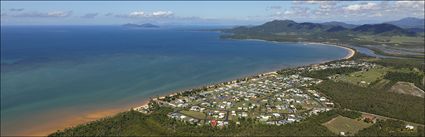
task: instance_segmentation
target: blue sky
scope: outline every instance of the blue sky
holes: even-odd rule
[[[374,23],[392,20],[396,20],[405,17],[416,17],[423,18],[424,14],[424,1],[418,1],[346,1],[339,2],[335,1],[267,1],[263,2],[257,1],[179,1],[172,2],[160,1],[128,1],[124,2],[108,1],[90,1],[86,2],[80,1],[30,1],[26,2],[8,1],[1,1],[1,25],[116,25],[126,23],[153,23],[165,25],[252,25],[258,24],[275,19],[289,19],[301,22],[306,21],[316,22],[337,21],[342,21],[350,23]]]

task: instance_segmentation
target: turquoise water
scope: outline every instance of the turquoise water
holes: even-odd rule
[[[220,32],[193,31],[189,28],[145,29],[134,29],[116,26],[29,26],[25,27],[9,26],[1,26],[1,124],[2,135],[14,134],[49,120],[61,118],[64,113],[77,115],[81,112],[86,112],[113,107],[125,106],[130,103],[139,102],[151,96],[160,95],[174,91],[232,79],[252,74],[287,67],[316,63],[343,58],[349,52],[344,49],[330,46],[296,43],[280,43],[244,40],[224,40],[219,38]]]

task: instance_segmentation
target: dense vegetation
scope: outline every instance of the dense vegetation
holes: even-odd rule
[[[338,45],[350,44],[351,45],[388,45],[400,48],[423,48],[425,38],[423,29],[413,29],[401,28],[395,25],[383,23],[381,24],[368,24],[357,26],[351,26],[354,28],[347,28],[347,26],[340,23],[334,24],[326,24],[303,22],[305,23],[298,23],[291,20],[276,20],[268,22],[261,25],[249,27],[242,26],[231,29],[222,30],[223,32],[227,32],[227,35],[222,35],[222,38],[241,39],[257,39],[273,41],[288,42],[315,42],[330,43]],[[408,53],[398,54],[386,52],[381,49],[373,47],[366,47],[381,55],[411,58],[424,59],[424,55],[410,54]]]
[[[391,120],[387,120],[383,121],[379,120],[379,121],[370,127],[364,129],[359,131],[356,135],[357,136],[404,136],[425,136],[424,129],[424,127],[416,127],[418,128],[413,130],[416,130],[412,132],[411,130],[405,128],[405,123],[401,121]]]
[[[241,125],[236,125],[232,122],[228,127],[218,128],[207,126],[197,126],[171,119],[166,116],[173,109],[164,107],[157,107],[152,114],[147,115],[134,111],[129,111],[118,114],[113,117],[106,118],[86,124],[56,132],[49,135],[50,136],[248,136],[252,135],[263,136],[336,136],[328,130],[322,124],[339,115],[352,118],[357,118],[361,115],[359,112],[342,109],[337,109],[322,113],[316,116],[311,117],[298,123],[295,123],[282,126],[272,126],[256,123],[250,119],[241,120]],[[387,136],[391,135],[395,136],[418,135],[424,136],[424,132],[423,127],[419,127],[416,132],[411,132],[405,129],[404,128],[404,122],[391,120],[379,121],[371,127],[362,130],[355,135],[361,136]]]
[[[409,72],[411,73],[399,72],[391,72],[391,71],[387,73],[384,78],[393,81],[401,81],[414,83],[415,85],[423,90],[424,90],[424,86],[422,82],[424,76],[416,73]]]
[[[335,111],[331,111],[320,114],[316,116],[310,117],[298,123],[289,124],[281,126],[272,126],[256,123],[249,119],[241,120],[241,124],[239,125],[232,123],[227,127],[221,128],[206,126],[197,126],[174,120],[167,117],[166,113],[173,111],[169,108],[162,107],[155,110],[152,114],[147,115],[134,111],[123,112],[113,117],[107,118],[65,130],[56,132],[48,136],[248,136],[252,135],[265,136],[336,136],[321,124],[337,116],[339,112]]]
[[[304,22],[302,23],[298,23],[291,20],[272,20],[274,21],[267,22],[261,25],[252,27],[238,27],[227,31],[229,32],[241,34],[272,34],[281,33],[293,35],[296,34],[302,34],[306,35],[315,34],[337,34],[344,35],[349,36],[347,35],[361,34],[384,35],[406,35],[413,36],[417,33],[399,27],[391,24],[381,23],[383,24],[368,24],[362,25],[352,28],[347,28],[340,26],[330,25],[315,23]]]
[[[346,117],[353,119],[356,119],[361,117],[362,113],[361,113],[357,111],[348,110],[340,109],[335,109],[334,111],[340,115]]]
[[[316,86],[315,88],[328,96],[341,107],[385,116],[399,119],[417,123],[424,123],[424,102],[423,98],[413,96],[397,94],[379,90],[380,89],[366,88],[347,83],[341,82],[335,82],[328,80]]]
[[[328,69],[316,71],[308,72],[301,74],[308,77],[310,77],[322,79],[329,79],[326,77],[332,76],[330,75],[341,74],[348,74],[353,72],[360,71],[360,69],[358,68],[334,68],[332,69]]]
[[[423,71],[425,68],[424,60],[422,59],[406,59],[388,58],[384,58],[382,59],[370,61],[371,62],[387,67],[401,68],[418,69]]]

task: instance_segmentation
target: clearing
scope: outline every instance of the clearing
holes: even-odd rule
[[[360,130],[368,127],[374,124],[370,123],[363,122],[362,120],[351,119],[346,117],[340,116],[338,116],[334,118],[327,122],[322,124],[323,125],[328,128],[328,129],[334,133],[339,135],[342,132],[346,133],[344,134],[347,135],[353,135],[359,131]]]
[[[179,112],[181,113],[188,116],[199,119],[205,119],[206,117],[206,115],[204,113],[195,111],[188,111],[184,110]]]
[[[404,94],[415,96],[419,97],[424,98],[425,92],[419,88],[414,85],[413,83],[405,82],[397,82],[397,83],[393,85],[389,91],[392,92]]]
[[[365,71],[360,71],[351,73],[347,75],[341,75],[336,78],[336,81],[341,81],[357,85],[365,87],[370,86],[368,85],[380,79],[384,79],[383,78],[389,69],[387,68],[372,68],[372,69]]]

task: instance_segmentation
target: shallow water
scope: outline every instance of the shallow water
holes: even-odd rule
[[[138,29],[113,26],[2,26],[1,37],[1,135],[12,135],[43,124],[47,121],[60,118],[63,114],[74,115],[99,109],[124,106],[131,102],[141,101],[151,96],[164,94],[173,91],[241,77],[255,73],[273,70],[280,68],[303,65],[344,58],[349,53],[344,49],[330,46],[294,43],[279,43],[259,41],[225,40],[219,38],[220,32],[190,31],[175,28],[159,29]]]

